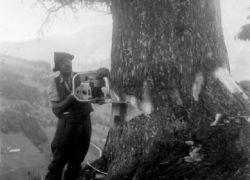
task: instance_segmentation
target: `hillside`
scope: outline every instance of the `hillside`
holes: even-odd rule
[[[250,96],[250,81],[243,81],[239,82],[239,84],[243,90],[248,96],[249,98]]]
[[[20,133],[11,133],[7,134],[1,134],[1,153],[0,174],[0,179],[3,180],[7,180],[7,178],[12,179],[17,179],[21,177],[27,177],[28,173],[28,170],[43,169],[47,168],[45,167],[48,162],[48,161],[45,157],[30,141],[24,134]],[[10,150],[15,150],[16,148],[17,152],[13,152]]]
[[[46,90],[50,78],[51,78],[55,75],[51,73],[51,67],[49,63],[45,61],[31,61],[6,55],[0,55],[0,130],[2,146],[1,147],[2,162],[0,168],[0,179],[2,180],[10,178],[14,180],[18,177],[23,177],[24,180],[28,178],[30,172],[43,175],[45,172],[51,157],[50,144],[54,135],[57,120],[51,111],[48,103]],[[103,148],[109,127],[110,105],[94,105],[95,112],[92,113],[92,121],[93,125],[92,142]],[[86,160],[92,161],[98,157],[99,155],[95,148],[90,147]],[[10,152],[13,150],[18,152]]]

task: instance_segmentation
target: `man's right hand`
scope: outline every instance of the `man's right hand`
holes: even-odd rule
[[[73,94],[71,92],[71,94],[67,96],[67,98],[61,102],[51,102],[53,111],[59,118],[61,114],[69,109],[72,105],[74,103],[77,101]]]

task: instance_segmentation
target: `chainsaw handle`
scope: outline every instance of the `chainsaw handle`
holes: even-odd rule
[[[76,96],[76,92],[75,81],[76,77],[80,74],[82,73],[77,73],[73,76],[72,81],[72,95],[73,95],[75,99],[81,102],[92,102],[93,101],[94,103],[94,100],[83,100]]]
[[[77,101],[82,102],[89,102],[94,103],[103,102],[101,101],[106,102],[110,97],[110,85],[109,81],[107,77],[103,77],[102,81],[94,78],[93,80],[93,76],[89,80],[89,77],[88,74],[88,73],[79,72],[75,74],[72,79],[72,94]],[[86,77],[83,77],[83,79],[85,81],[80,83],[85,83],[90,87],[90,92],[87,88],[87,95],[85,96],[89,96],[89,99],[80,98],[77,94],[78,87],[76,87],[76,80],[77,76],[81,76],[82,75],[87,76],[88,78],[84,79]],[[102,92],[104,96],[102,97],[92,97],[94,96],[92,91],[93,89],[91,88],[95,88],[97,87],[105,87],[106,89],[106,93],[104,92]],[[78,85],[80,86],[82,84]]]

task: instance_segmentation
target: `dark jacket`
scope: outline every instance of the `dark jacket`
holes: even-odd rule
[[[69,114],[74,115],[72,116],[85,115],[91,113],[93,110],[92,105],[89,103],[84,103],[76,101],[74,102],[73,102],[72,106],[68,107],[70,108],[66,110]],[[59,102],[63,101],[71,92],[67,89],[64,82],[62,81],[60,76],[59,76],[55,78],[55,82],[58,94],[59,94],[59,98],[60,98]],[[76,80],[76,85],[81,83],[79,78],[77,79]]]

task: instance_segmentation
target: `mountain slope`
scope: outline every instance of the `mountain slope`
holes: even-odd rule
[[[12,43],[8,42],[0,43],[0,53],[6,54],[10,54],[13,56],[20,57],[25,59],[42,60],[52,63],[54,51],[66,51],[71,53],[75,55],[74,66],[82,71],[85,70],[95,69],[99,67],[100,64],[106,67],[110,67],[110,62],[111,38],[111,34],[112,30],[110,26],[106,25],[94,25],[80,31],[76,33],[71,35],[57,36],[44,37],[39,40],[36,39],[28,41],[16,43]]]
[[[28,179],[28,173],[33,170],[43,174],[45,173],[51,156],[50,145],[55,132],[57,119],[53,114],[48,104],[46,89],[50,78],[54,75],[51,71],[51,67],[49,63],[44,61],[32,61],[7,55],[0,55],[0,130],[2,145],[1,149],[2,161],[0,168],[0,179],[3,180],[10,178],[14,180],[24,179]],[[97,105],[93,105],[95,110],[92,114],[92,139],[91,141],[102,148],[109,128],[109,120],[111,108],[110,104],[101,106]],[[98,152],[95,148],[91,146],[85,161],[92,161],[99,156]],[[20,151],[13,153],[9,152],[10,149],[20,149]]]
[[[42,153],[33,145],[28,138],[21,133],[16,134],[10,133],[8,134],[1,134],[1,152],[0,175],[0,179],[3,180],[7,180],[7,178],[14,179],[14,180],[23,177],[21,176],[26,176],[28,172],[28,170],[33,169],[43,169],[47,168],[45,167],[48,162],[48,161]],[[16,176],[18,173],[19,177]]]

